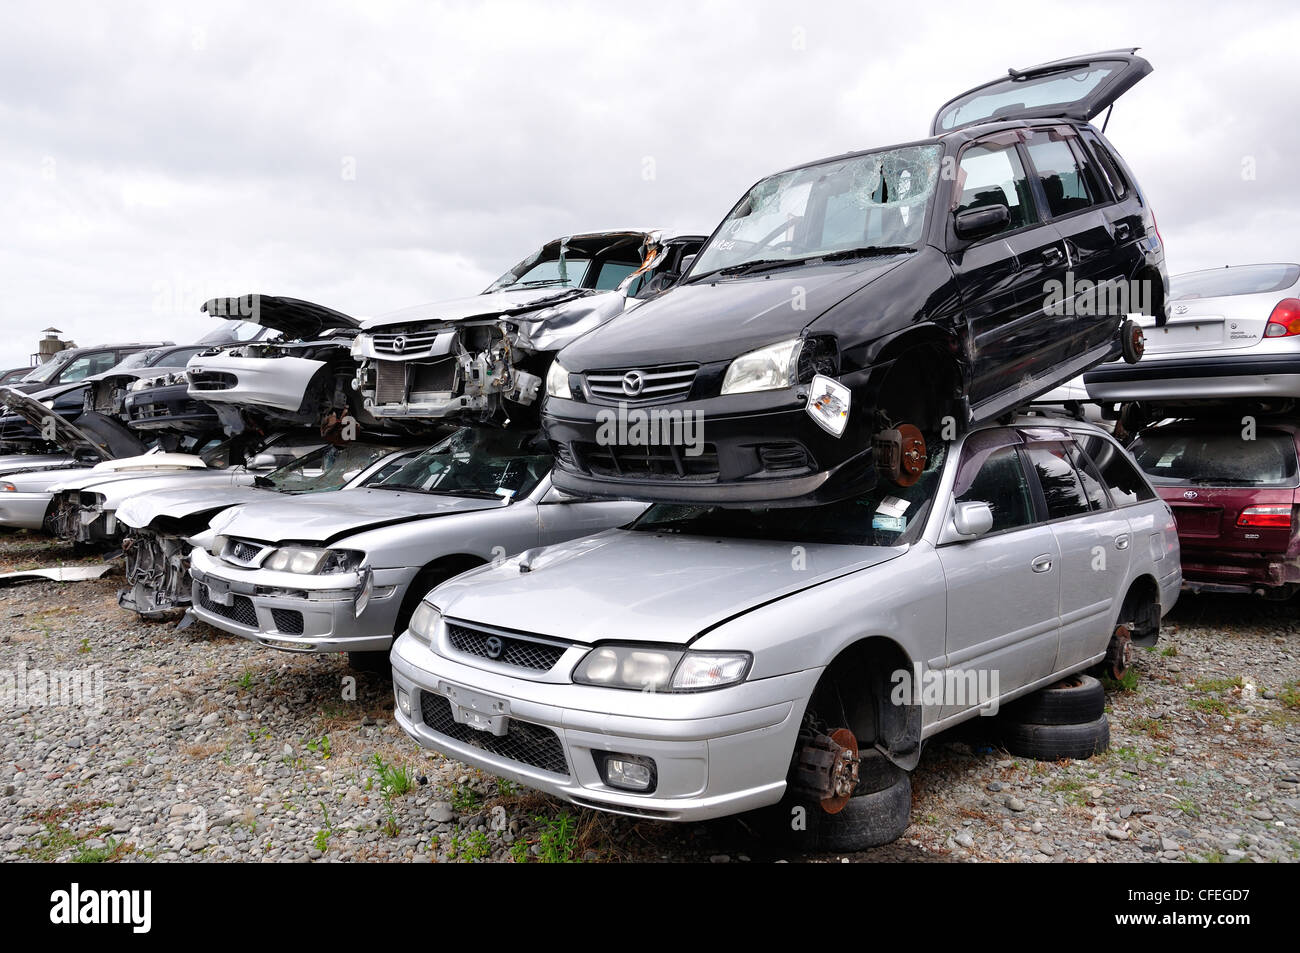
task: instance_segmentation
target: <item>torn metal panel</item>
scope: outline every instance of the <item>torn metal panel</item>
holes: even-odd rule
[[[56,581],[65,582],[86,581],[101,578],[112,568],[108,563],[97,566],[81,566],[53,567],[4,573],[0,573],[0,587],[16,585],[40,581]]]

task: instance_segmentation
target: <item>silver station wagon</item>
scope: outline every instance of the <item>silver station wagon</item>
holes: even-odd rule
[[[699,820],[765,808],[817,827],[819,847],[859,848],[895,839],[908,823],[910,780],[926,739],[981,712],[997,714],[1009,749],[1039,758],[1086,757],[1108,744],[1102,685],[1085,671],[1104,664],[1121,674],[1136,644],[1153,644],[1181,586],[1178,540],[1170,511],[1110,435],[1080,422],[1022,418],[1009,426],[988,426],[934,449],[920,479],[910,487],[885,486],[841,503],[801,508],[729,509],[703,505],[656,504],[627,527],[525,553],[446,581],[425,598],[391,652],[397,721],[420,745],[587,807],[662,820]]]

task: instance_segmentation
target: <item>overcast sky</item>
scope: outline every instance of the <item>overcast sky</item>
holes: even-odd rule
[[[11,3],[0,31],[0,368],[25,364],[43,327],[54,325],[83,345],[122,340],[192,340],[215,325],[197,309],[208,296],[257,292],[304,297],[359,316],[477,291],[544,241],[562,234],[630,224],[710,231],[744,190],[762,175],[821,156],[924,137],[936,107],[957,92],[1019,67],[1074,54],[1137,44],[1156,69],[1117,104],[1107,135],[1134,169],[1158,216],[1172,272],[1259,260],[1300,260],[1297,235],[1300,84],[1292,56],[1300,19],[1295,3],[1188,4],[971,2],[807,4],[649,2],[641,4],[461,3]]]

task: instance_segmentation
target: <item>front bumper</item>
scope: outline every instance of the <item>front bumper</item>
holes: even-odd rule
[[[192,603],[190,610],[196,617],[217,628],[267,647],[301,653],[388,651],[392,643],[397,615],[408,586],[418,571],[414,568],[371,570],[369,598],[359,615],[355,609],[367,585],[363,572],[322,575],[305,575],[259,569],[240,570],[197,548],[191,552]]]
[[[276,358],[241,358],[231,357],[202,359],[191,365],[187,372],[189,378],[188,395],[197,400],[212,403],[230,403],[297,412],[301,408],[309,385],[316,373],[326,366],[324,362],[305,358],[285,356]]]
[[[203,433],[216,429],[219,424],[217,414],[211,407],[189,396],[187,382],[148,389],[128,392],[124,402],[130,428],[141,431],[162,430],[176,430],[188,433]]]
[[[627,497],[650,501],[745,506],[767,503],[805,505],[835,501],[871,489],[876,478],[870,439],[873,430],[869,402],[862,400],[862,388],[854,388],[848,428],[839,438],[820,428],[806,411],[808,387],[798,386],[784,390],[722,396],[660,404],[614,406],[548,397],[543,407],[545,431],[556,453],[555,486],[567,492],[600,497]],[[634,436],[639,425],[645,434],[674,434],[673,440],[651,441]]]
[[[1151,357],[1132,365],[1120,363],[1102,365],[1084,374],[1085,389],[1092,400],[1103,403],[1142,401],[1192,402],[1244,398],[1300,398],[1300,353],[1247,356],[1227,355],[1210,357],[1165,358]]]
[[[14,492],[0,494],[0,526],[13,529],[41,530],[45,528],[45,521],[53,496],[50,492]]]
[[[586,807],[626,815],[672,821],[696,821],[740,813],[773,804],[781,799],[806,702],[822,671],[818,669],[754,681],[715,691],[690,694],[655,694],[600,688],[563,681],[534,681],[454,660],[405,635],[396,642],[391,656],[398,723],[416,742],[463,762]],[[654,760],[656,785],[650,794],[626,791],[605,784],[597,763],[598,752],[631,755]],[[508,734],[499,737],[456,722],[448,696],[453,691],[459,699],[488,697],[508,714]],[[409,715],[402,712],[402,695],[409,703]]]

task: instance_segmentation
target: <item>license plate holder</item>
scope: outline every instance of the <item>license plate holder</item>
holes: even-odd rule
[[[230,591],[229,585],[223,581],[210,577],[206,584],[209,597],[216,604],[229,607],[233,602],[233,598]]]
[[[509,705],[505,700],[473,691],[451,683],[439,682],[438,690],[449,702],[454,720],[471,728],[499,737],[506,736],[509,728]]]

